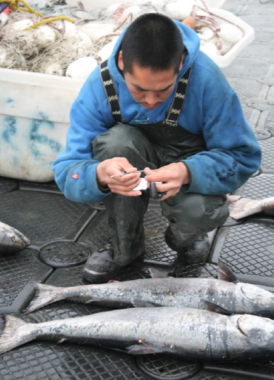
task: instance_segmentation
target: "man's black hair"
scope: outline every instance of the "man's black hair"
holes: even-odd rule
[[[182,39],[182,35],[179,29],[171,19],[163,15],[151,13],[149,14],[145,14],[137,18],[128,28],[125,33],[122,43],[122,48],[124,67],[124,72],[132,73],[133,64],[136,64],[141,67],[148,67],[156,71],[167,70],[174,68],[175,72],[178,72],[184,49],[184,45]]]

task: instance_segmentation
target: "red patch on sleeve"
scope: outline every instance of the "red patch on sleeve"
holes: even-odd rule
[[[74,179],[78,180],[79,178],[79,174],[77,173],[73,173],[71,177],[73,179]]]

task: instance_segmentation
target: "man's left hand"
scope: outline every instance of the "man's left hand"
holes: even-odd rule
[[[148,168],[145,168],[145,174],[146,174],[145,178],[149,183],[154,182],[162,182],[162,184],[156,184],[157,190],[159,193],[166,192],[166,194],[159,200],[163,201],[171,196],[175,196],[180,190],[183,185],[189,184],[190,178],[188,169],[186,165],[182,162],[178,162],[167,165],[155,170],[152,170]]]

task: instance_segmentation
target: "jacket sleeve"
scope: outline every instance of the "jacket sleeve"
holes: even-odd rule
[[[96,169],[99,163],[92,158],[92,149],[91,144],[97,135],[103,133],[107,130],[107,123],[101,112],[98,100],[94,90],[92,88],[91,81],[87,80],[71,108],[70,115],[70,125],[67,132],[66,145],[64,149],[51,165],[55,175],[55,180],[58,186],[65,196],[67,198],[73,201],[81,203],[88,203],[102,200],[109,193],[103,193],[98,187],[96,176]]]
[[[206,144],[207,150],[189,157],[184,161],[188,168],[191,176],[191,183],[187,186],[182,186],[185,192],[193,192],[207,195],[231,193],[243,185],[250,177],[255,172],[259,169],[261,158],[261,149],[256,137],[247,122],[243,114],[241,105],[237,95],[223,76],[220,76],[221,80],[215,82],[215,87],[209,85],[203,96],[203,124],[202,131]]]

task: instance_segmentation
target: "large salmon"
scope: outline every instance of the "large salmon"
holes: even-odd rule
[[[239,314],[243,313],[252,314],[268,317],[274,317],[274,295],[270,292],[259,287],[246,283],[236,282],[236,277],[233,274],[223,263],[219,263],[220,267],[219,275],[221,279],[207,278],[153,278],[93,285],[84,285],[66,288],[40,284],[36,284],[36,292],[34,298],[25,311],[27,314],[47,305],[62,300],[69,300],[84,303],[99,302],[105,305],[117,308],[129,306],[142,307],[157,306],[180,307],[188,307],[208,310],[208,301],[226,310],[232,314]],[[229,279],[235,282],[228,282]]]
[[[187,308],[176,308],[164,307],[162,308],[130,308],[99,313],[87,316],[37,323],[26,323],[16,317],[8,315],[3,316],[3,327],[0,331],[0,354],[10,350],[25,343],[36,339],[59,342],[68,341],[83,344],[88,344],[112,348],[125,349],[128,353],[137,354],[165,353],[172,354],[191,359],[214,360],[225,360],[240,361],[253,359],[260,360],[273,359],[274,349],[274,321],[262,317],[247,315],[238,315],[228,316],[209,311]]]

